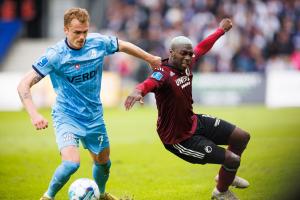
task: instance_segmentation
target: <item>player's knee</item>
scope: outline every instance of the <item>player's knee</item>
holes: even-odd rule
[[[95,162],[100,164],[104,164],[108,162],[109,162],[110,158],[110,150],[111,149],[107,148],[105,149],[97,155],[93,156],[93,158]]]
[[[223,165],[224,168],[229,171],[235,171],[239,168],[241,160],[240,162],[240,156],[237,155],[229,151],[226,152],[225,161]]]
[[[239,128],[237,128],[234,133],[234,135],[231,141],[230,142],[230,146],[234,148],[234,149],[243,150],[246,148],[248,143],[250,139],[250,134],[247,132]]]
[[[67,161],[63,161],[63,163],[65,170],[68,174],[72,174],[76,172],[79,168],[80,167],[80,163],[79,162]]]
[[[95,161],[95,162],[99,164],[103,164],[107,163],[110,159],[109,156],[105,156],[103,157],[97,157]]]
[[[247,132],[242,130],[241,137],[241,144],[243,148],[246,148],[247,145],[250,140],[250,134]]]

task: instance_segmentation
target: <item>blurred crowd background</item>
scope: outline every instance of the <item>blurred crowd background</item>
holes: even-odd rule
[[[48,47],[65,38],[63,30],[63,18],[65,10],[74,7],[86,8],[90,14],[90,32],[97,32],[107,35],[115,35],[120,39],[130,41],[147,51],[166,59],[169,53],[169,41],[175,36],[184,35],[190,38],[195,45],[217,29],[221,20],[229,17],[233,22],[233,28],[216,42],[212,49],[196,63],[194,68],[193,97],[195,104],[220,106],[251,104],[263,104],[269,107],[300,106],[300,0],[0,0],[0,86],[0,92],[7,95],[0,99],[0,110],[18,109],[22,108],[15,89],[20,79],[26,71],[30,70],[33,62],[43,54]],[[101,99],[105,106],[115,106],[122,105],[124,99],[136,84],[144,80],[152,72],[145,62],[123,53],[117,53],[111,56],[106,57],[102,82]],[[39,107],[51,106],[55,99],[55,94],[52,89],[50,81],[47,76],[40,85],[34,87],[33,97]],[[154,104],[155,100],[153,96],[147,95],[146,103]]]
[[[259,72],[264,73],[268,70],[275,69],[300,70],[300,0],[294,0],[166,0],[100,0],[72,1],[68,0],[59,2],[66,7],[69,5],[85,7],[91,14],[91,31],[116,35],[121,39],[130,41],[151,53],[166,58],[168,54],[168,43],[172,37],[180,35],[188,36],[196,44],[217,28],[219,23],[224,17],[232,18],[234,26],[232,30],[216,44],[212,50],[198,62],[194,70],[201,73],[218,72]],[[49,10],[50,4],[54,1],[40,0],[0,0],[1,31],[0,36],[1,45],[8,42],[7,47],[3,48],[1,54],[5,55],[16,38],[46,38],[51,37],[49,23],[51,17]],[[118,72],[123,77],[129,77],[141,81],[149,74],[147,67],[143,67],[144,63],[121,54],[106,60],[105,70]],[[21,30],[10,42],[2,32],[8,27],[7,22],[17,21]],[[63,20],[62,17],[54,20]],[[13,33],[8,33],[11,38]]]

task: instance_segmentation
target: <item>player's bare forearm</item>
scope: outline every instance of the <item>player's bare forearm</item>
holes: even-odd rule
[[[25,108],[30,115],[35,114],[36,110],[32,100],[31,92],[30,89],[31,87],[42,79],[43,78],[34,71],[32,69],[30,72],[25,75],[19,84],[17,89],[20,99],[22,102]]]
[[[30,88],[35,84],[39,82],[42,78],[42,77],[33,70],[30,71],[30,72],[26,74],[19,84],[17,89],[20,99],[22,102],[31,119],[33,124],[38,130],[43,129],[48,127],[48,123],[46,119],[45,119],[38,113],[36,108],[33,102],[31,93]]]
[[[119,40],[119,51],[126,53],[133,56],[141,59],[147,62],[148,62],[152,69],[161,65],[161,58],[157,56],[155,56],[151,54],[144,51],[144,50],[137,46],[129,42],[125,41]]]
[[[140,90],[136,89],[126,98],[124,105],[126,109],[127,110],[131,109],[135,103],[137,101],[138,101],[142,104],[144,104],[142,93]]]

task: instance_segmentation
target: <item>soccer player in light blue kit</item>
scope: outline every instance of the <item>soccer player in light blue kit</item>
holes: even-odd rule
[[[18,86],[18,92],[24,106],[30,116],[33,125],[39,130],[44,129],[48,127],[48,122],[37,110],[32,100],[30,88],[44,77],[49,74],[52,82],[53,87],[57,95],[56,103],[53,107],[52,113],[57,143],[61,154],[62,162],[55,171],[49,185],[48,189],[40,200],[52,200],[69,179],[72,174],[76,172],[80,164],[79,147],[79,139],[85,148],[88,149],[94,162],[92,172],[101,194],[99,199],[110,200],[116,200],[117,198],[110,194],[105,192],[105,186],[108,179],[111,164],[109,156],[110,152],[109,141],[103,119],[103,115],[102,104],[100,100],[100,95],[102,72],[104,57],[119,51],[129,54],[144,60],[153,67],[161,65],[161,58],[148,53],[131,43],[120,40],[113,36],[106,36],[95,33],[88,34],[89,24],[89,14],[85,9],[79,8],[71,8],[66,11],[64,17],[64,30],[66,38],[47,50],[33,65],[33,69],[23,78]]]

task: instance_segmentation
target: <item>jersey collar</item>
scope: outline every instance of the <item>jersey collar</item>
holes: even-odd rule
[[[81,50],[83,48],[77,49],[76,49],[70,46],[67,40],[67,38],[65,38],[65,44],[71,49],[77,51]],[[86,43],[86,40],[85,41]],[[85,45],[85,44],[84,43],[84,45]]]
[[[177,73],[182,75],[185,74],[185,71],[181,71],[175,68],[174,65],[172,65],[168,63],[169,59],[168,57],[167,59],[163,59],[162,61],[162,65],[165,66],[169,67],[171,70]]]

